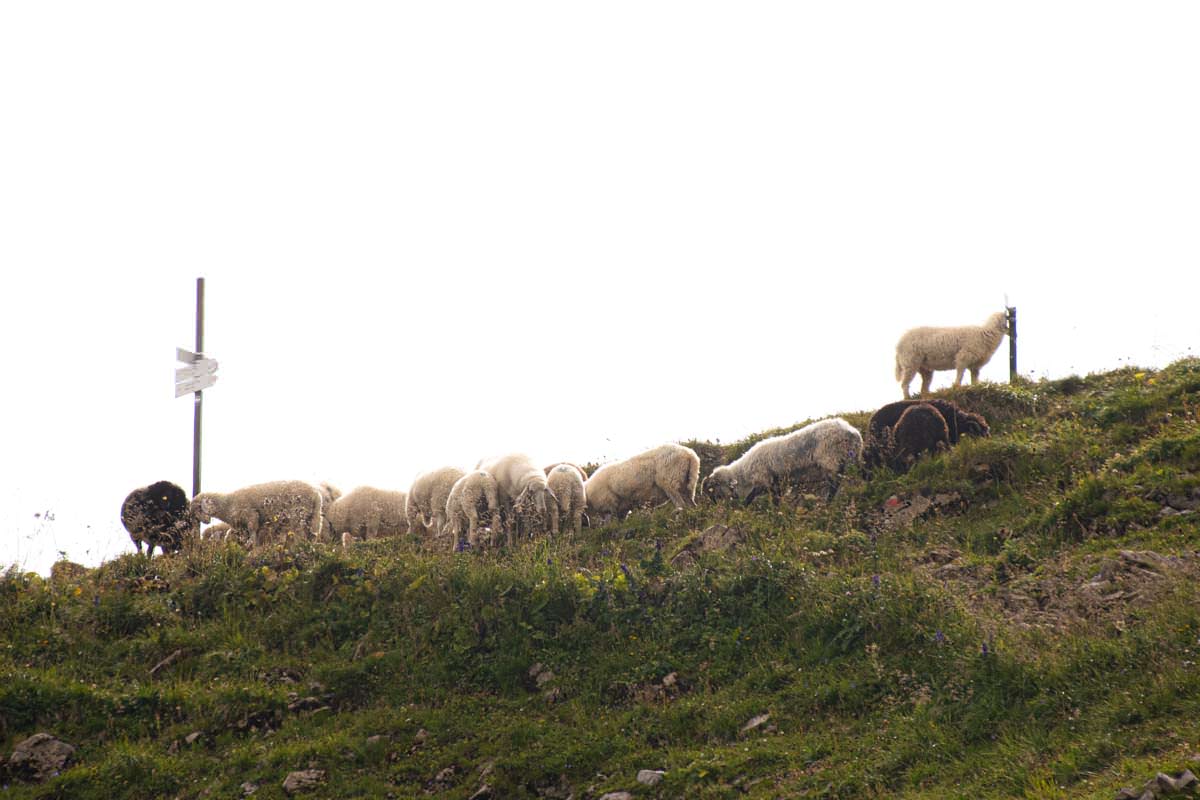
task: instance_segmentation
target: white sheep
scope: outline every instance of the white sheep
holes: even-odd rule
[[[551,523],[551,534],[558,535],[561,516],[565,516],[571,522],[576,537],[581,534],[583,515],[587,506],[585,484],[582,470],[572,464],[564,463],[556,466],[549,471],[547,479],[548,487],[554,499],[548,504]]]
[[[904,398],[910,398],[909,384],[916,373],[922,376],[921,395],[928,394],[934,370],[956,369],[955,386],[961,386],[964,370],[970,370],[972,385],[977,381],[979,371],[991,358],[1008,332],[1007,316],[1005,312],[995,312],[980,326],[936,327],[918,327],[909,330],[902,335],[896,346],[895,377],[901,384]]]
[[[331,538],[336,542],[336,537],[332,537],[330,533],[330,528],[327,514],[329,509],[335,501],[341,497],[342,493],[340,489],[327,481],[323,481],[315,485],[322,495],[322,512],[323,516],[322,531],[322,535]]]
[[[250,486],[228,493],[204,492],[192,498],[192,509],[196,520],[206,523],[217,517],[232,527],[246,533],[251,547],[292,536],[299,536],[314,540],[319,538],[322,526],[322,494],[317,488],[303,481],[275,481]]]
[[[698,481],[700,461],[696,453],[689,448],[678,444],[668,443],[634,456],[625,460],[601,466],[584,484],[588,510],[600,514],[606,522],[614,516],[619,519],[635,508],[670,501],[677,509],[696,505],[694,497]]]
[[[714,502],[735,497],[748,504],[761,493],[769,491],[777,504],[785,488],[798,483],[800,479],[814,471],[830,484],[829,497],[836,491],[838,479],[847,465],[860,459],[863,448],[863,440],[860,432],[842,418],[832,418],[810,424],[791,433],[762,440],[758,442],[732,464],[716,467],[704,481],[702,492]]]
[[[539,516],[546,531],[548,501],[554,498],[548,487],[546,473],[526,454],[511,454],[500,457],[482,460],[475,466],[490,473],[497,481],[502,518],[502,527],[507,528],[509,546],[513,545],[516,537],[528,534],[528,516]]]
[[[386,490],[368,486],[360,486],[335,500],[326,511],[325,517],[330,529],[330,536],[335,542],[340,538],[344,545],[350,541],[403,535],[410,531],[406,513],[407,493],[400,491]]]
[[[415,532],[422,531],[431,536],[436,536],[445,525],[446,503],[451,489],[456,481],[464,475],[464,471],[456,467],[443,467],[417,475],[409,489],[406,507],[406,516],[411,530]]]
[[[476,470],[462,476],[452,487],[446,503],[446,523],[442,533],[449,535],[451,548],[457,550],[465,526],[468,543],[474,548],[477,543],[477,534],[481,512],[489,513],[492,536],[496,536],[501,528],[499,491],[496,479],[489,473],[483,470]]]

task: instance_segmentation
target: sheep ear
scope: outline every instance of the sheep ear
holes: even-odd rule
[[[514,499],[513,503],[514,507],[523,504],[528,494],[528,488],[526,488]]]
[[[738,482],[736,478],[731,478],[730,481],[730,486],[736,486]]]

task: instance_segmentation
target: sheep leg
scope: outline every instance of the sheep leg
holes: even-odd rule
[[[933,374],[933,369],[924,368],[919,370],[922,380],[920,393],[923,397],[928,394],[930,390],[930,386]]]
[[[581,533],[583,520],[583,512],[582,508],[577,508],[574,513],[574,533],[576,538],[581,537]]]
[[[954,383],[955,387],[961,386],[963,375],[966,367],[960,366],[956,368],[956,378]]]
[[[973,385],[977,382],[979,373],[979,367],[972,367],[969,368],[971,379],[971,384]]]
[[[916,373],[912,368],[905,367],[902,372],[900,383],[902,388],[904,399],[910,399],[910,385]]]
[[[663,491],[674,505],[677,510],[682,510],[685,506],[684,500],[682,494],[673,488],[669,487],[663,487]]]

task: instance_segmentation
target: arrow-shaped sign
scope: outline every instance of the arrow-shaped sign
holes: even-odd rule
[[[177,359],[189,365],[175,370],[175,394],[177,398],[187,394],[198,392],[215,384],[217,379],[216,372],[219,365],[217,361],[177,347]]]

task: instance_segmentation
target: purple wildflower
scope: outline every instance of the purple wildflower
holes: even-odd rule
[[[935,641],[939,644],[943,644],[946,638],[941,630],[937,630],[935,634]]]
[[[872,583],[875,588],[879,588],[881,584],[881,580],[880,575],[876,574],[872,576]]]

